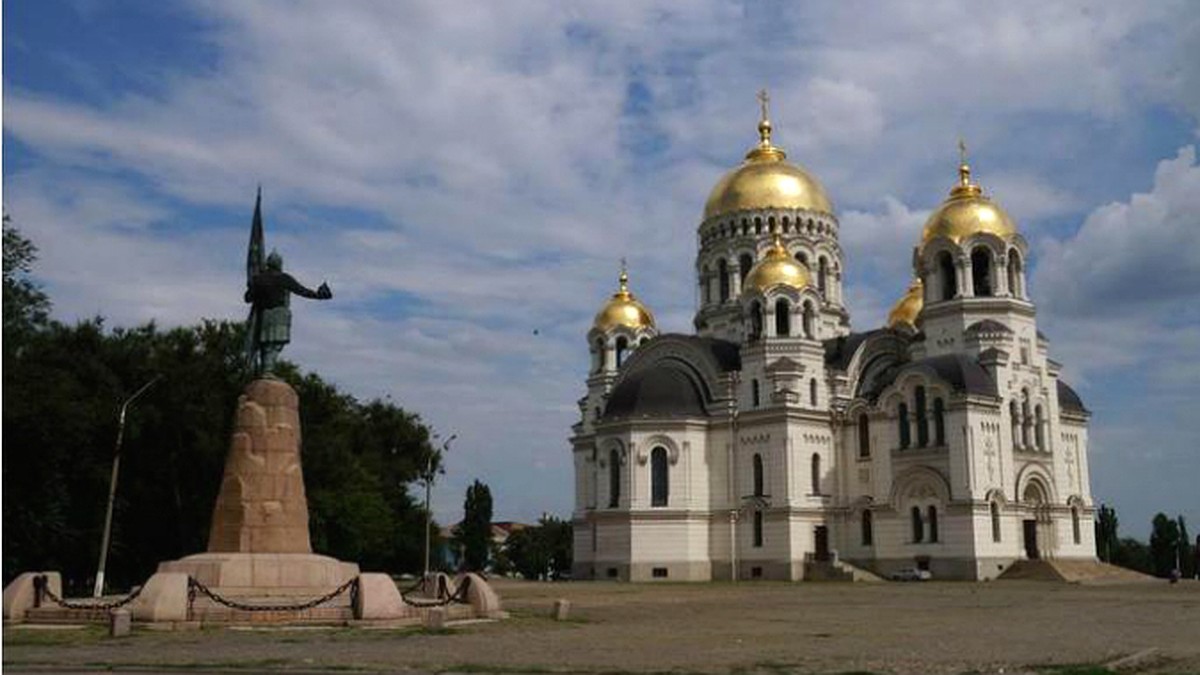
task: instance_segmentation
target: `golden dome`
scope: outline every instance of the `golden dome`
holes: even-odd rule
[[[797,289],[802,289],[810,285],[810,274],[807,267],[792,258],[782,243],[780,235],[776,232],[773,244],[761,261],[755,264],[745,278],[742,288],[743,292],[753,289],[761,292],[776,285],[785,285]]]
[[[623,267],[619,279],[619,290],[610,298],[596,315],[594,321],[594,328],[603,331],[622,326],[636,330],[642,328],[654,328],[655,322],[653,315],[628,289],[628,275]]]
[[[772,144],[770,139],[772,127],[767,117],[765,92],[759,92],[764,111],[758,127],[760,142],[748,152],[743,163],[722,177],[712,190],[704,208],[704,221],[716,216],[743,210],[770,208],[805,209],[832,214],[833,207],[823,188],[816,178],[800,167],[786,161],[786,152]]]
[[[970,168],[964,157],[959,168],[959,182],[950,190],[950,195],[930,216],[923,229],[922,246],[939,236],[947,237],[956,244],[973,235],[981,233],[991,233],[1006,240],[1017,232],[1017,228],[1006,212],[997,204],[983,194],[982,187],[970,181]]]
[[[915,328],[917,318],[923,308],[923,281],[918,277],[912,281],[905,294],[893,307],[888,315],[887,324],[888,328],[898,328],[904,325]]]

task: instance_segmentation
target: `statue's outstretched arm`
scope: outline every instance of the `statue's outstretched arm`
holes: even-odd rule
[[[332,293],[327,283],[323,283],[315,291],[307,288],[298,282],[295,278],[290,275],[284,274],[284,281],[287,289],[293,293],[305,298],[323,300],[332,298]]]

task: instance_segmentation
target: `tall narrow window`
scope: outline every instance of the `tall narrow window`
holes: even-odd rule
[[[660,446],[653,449],[651,453],[651,507],[667,507],[669,493],[668,455],[666,449]]]
[[[945,430],[945,416],[943,399],[939,397],[934,399],[933,406],[933,416],[935,436],[935,445],[940,447],[946,445]]]
[[[758,548],[763,546],[763,512],[760,510],[755,510],[753,517],[753,546]]]
[[[817,380],[814,378],[810,380],[810,405],[815,408],[818,404],[818,392],[819,386]]]
[[[928,446],[929,438],[929,431],[927,422],[926,399],[925,389],[922,385],[915,388],[915,413],[917,432],[917,447],[924,447]]]
[[[752,407],[757,408],[760,404],[760,396],[759,381],[756,379],[752,379],[751,383],[752,403]]]
[[[993,295],[992,274],[992,254],[987,248],[979,247],[974,250],[971,255],[972,277],[975,297],[989,297]]]
[[[609,454],[609,508],[615,508],[619,505],[620,497],[620,457],[617,449],[612,449]]]
[[[1077,545],[1081,543],[1081,535],[1080,516],[1078,507],[1074,506],[1071,509],[1073,541]]]
[[[815,315],[811,304],[807,302],[804,305],[803,313],[802,317],[804,336],[808,338],[815,338]]]
[[[1042,405],[1038,404],[1035,408],[1035,435],[1036,445],[1039,450],[1046,450],[1044,426],[1044,418]]]
[[[869,419],[867,413],[860,413],[858,420],[858,432],[859,458],[865,458],[870,456]]]
[[[786,337],[790,335],[790,303],[785,299],[781,298],[776,301],[775,308],[775,331],[777,336],[782,337]]]
[[[1013,443],[1017,448],[1021,447],[1021,423],[1019,406],[1017,401],[1014,399],[1010,401],[1010,413]]]
[[[750,337],[751,341],[761,339],[763,332],[763,309],[760,303],[756,300],[750,304]]]
[[[954,298],[957,292],[957,285],[956,272],[953,260],[949,253],[942,251],[938,256],[938,267],[941,286],[941,300],[950,300]]]
[[[753,257],[749,254],[742,254],[739,258],[739,273],[740,281],[743,285],[746,277],[750,271],[753,265]]]
[[[993,542],[999,543],[1002,539],[1001,528],[1000,511],[998,503],[994,501],[992,501],[989,506],[990,511],[992,535]]]
[[[1026,448],[1031,448],[1031,439],[1030,428],[1033,424],[1028,398],[1028,393],[1026,390],[1024,400],[1022,401],[1021,410],[1022,421],[1021,432],[1022,446]]]
[[[871,510],[863,510],[861,517],[861,540],[863,546],[873,546],[873,518]]]
[[[928,508],[929,536],[929,541],[936,544],[939,540],[938,517],[937,506],[931,505]]]
[[[596,340],[597,362],[597,371],[602,371],[605,365],[606,346],[602,337]]]
[[[757,497],[761,497],[765,495],[764,490],[764,472],[763,461],[761,455],[757,453],[753,455],[752,465],[753,463],[753,494]]]
[[[705,304],[710,304],[712,299],[711,286],[711,269],[707,266],[703,267],[702,280],[703,300]]]
[[[826,258],[820,256],[818,263],[818,292],[823,299],[827,299],[828,281],[828,264]]]
[[[1020,266],[1021,268],[1020,254],[1014,250],[1009,252],[1008,263],[1008,282],[1010,295],[1017,298],[1024,297],[1020,285],[1021,281]]]
[[[728,264],[726,260],[722,258],[718,262],[717,268],[718,274],[719,301],[723,303],[729,300],[730,294],[730,282]]]
[[[908,409],[906,403],[900,403],[898,407],[897,418],[899,436],[900,448],[904,449],[909,447],[911,443],[911,434]]]
[[[924,537],[924,528],[921,511],[918,506],[911,507],[911,517],[912,539],[914,543],[919,543],[923,541]]]
[[[628,340],[623,335],[616,340],[616,349],[615,353],[616,357],[616,365],[619,369],[623,365],[628,348]]]
[[[821,494],[821,459],[819,454],[813,453],[811,460],[811,470],[812,474],[811,487],[812,494],[817,495]]]

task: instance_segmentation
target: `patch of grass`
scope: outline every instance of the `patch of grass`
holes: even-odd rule
[[[107,639],[107,628],[97,625],[90,625],[77,629],[7,629],[3,631],[3,647],[22,646],[55,646],[88,645]]]
[[[136,669],[140,670],[157,669],[176,671],[217,670],[240,670],[259,671],[265,669],[276,669],[297,664],[294,660],[283,658],[263,658],[243,661],[200,661],[178,662],[119,662],[109,661],[84,663],[83,667],[87,669],[102,669],[106,670],[123,669]]]
[[[1108,668],[1099,665],[1091,664],[1070,664],[1066,665],[1033,666],[1035,672],[1045,675],[1117,675],[1117,672]]]

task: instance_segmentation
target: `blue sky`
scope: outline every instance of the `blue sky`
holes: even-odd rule
[[[3,3],[3,196],[5,209],[42,250],[37,272],[64,320],[102,314],[115,323],[191,324],[205,317],[241,319],[242,260],[256,184],[263,184],[268,244],[283,252],[288,268],[311,285],[328,279],[336,302],[296,307],[296,340],[286,355],[362,397],[387,396],[458,438],[434,502],[440,519],[457,519],[465,486],[477,477],[492,485],[501,519],[570,513],[572,485],[568,437],[588,362],[584,333],[614,284],[618,258],[629,257],[633,287],[667,330],[688,331],[694,306],[695,231],[707,192],[755,139],[756,89],[770,88],[777,141],[824,182],[840,214],[852,323],[858,331],[877,326],[906,285],[921,223],[953,182],[957,138],[967,138],[977,178],[1017,220],[1033,247],[1031,289],[1055,357],[1092,411],[1091,479],[1096,500],[1116,504],[1126,533],[1146,537],[1153,512],[1183,513],[1200,529],[1200,417],[1192,411],[1200,390],[1200,171],[1195,152],[1200,115],[1200,18],[1188,2],[855,3],[666,3],[482,3],[449,10],[439,2],[121,2],[44,0]]]

